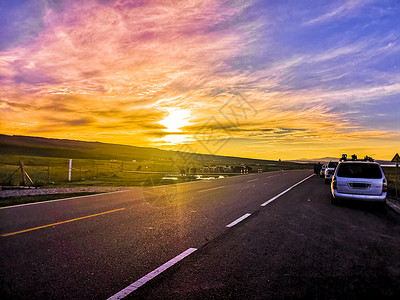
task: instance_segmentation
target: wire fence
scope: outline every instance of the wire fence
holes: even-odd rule
[[[6,161],[0,162],[0,186],[21,186],[24,182],[24,176],[21,169],[21,162],[23,162],[24,170],[28,176],[32,179],[34,186],[41,186],[72,182],[95,182],[100,183],[105,180],[109,183],[112,183],[110,179],[115,178],[137,179],[140,181],[145,173],[158,173],[179,172],[178,168],[173,164],[165,162],[131,162],[115,160],[108,161],[100,160],[78,159],[72,160],[71,177],[69,181],[69,159],[57,159],[27,158],[29,159],[14,161]]]

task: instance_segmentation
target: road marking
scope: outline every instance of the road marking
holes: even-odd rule
[[[204,190],[199,191],[199,193],[200,193],[213,190],[224,188],[226,186],[219,186],[221,187],[217,187]]]
[[[307,177],[290,187],[274,197],[270,199],[262,204],[260,205],[263,207],[267,205],[275,200],[289,191],[298,185],[315,175],[316,174],[313,174]]]
[[[28,203],[10,206],[0,207],[0,210],[5,209],[13,208],[18,207],[28,206],[33,205],[43,204],[68,200],[73,200],[73,199],[90,197],[102,195],[107,195],[111,194],[125,192],[130,190],[122,190],[120,191],[107,192],[103,193],[101,192],[96,194],[80,196],[65,198],[51,200]],[[41,195],[45,195],[47,194],[43,194]]]
[[[109,300],[120,299],[121,299],[127,296],[134,291],[143,285],[163,272],[172,266],[191,254],[192,253],[198,249],[195,248],[189,248],[174,258],[170,260],[151,272],[136,281],[119,292],[107,299]]]
[[[279,175],[274,175],[266,177],[266,178],[270,178],[280,176],[282,174],[277,174]]]
[[[251,215],[250,213],[246,213],[246,214],[234,221],[226,226],[227,227],[229,228],[234,226],[245,219]]]
[[[5,237],[14,235],[27,232],[45,228],[63,224],[80,220],[93,217],[110,213],[120,211],[126,209],[124,208],[119,208],[121,209],[117,209],[100,213],[95,214],[87,216],[77,218],[59,222],[45,225],[28,229],[23,230],[15,232],[4,234],[0,235],[4,237]]]
[[[247,182],[247,183],[259,180],[260,179],[253,179],[248,181]]]

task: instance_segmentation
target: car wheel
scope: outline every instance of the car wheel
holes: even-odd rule
[[[330,196],[330,200],[331,204],[336,205],[338,204],[338,200],[331,195]]]

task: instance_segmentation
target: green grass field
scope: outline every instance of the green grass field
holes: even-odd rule
[[[5,186],[19,186],[22,182],[22,176],[19,170],[11,178],[10,175],[18,169],[20,160],[24,163],[25,169],[33,181],[35,186],[44,188],[49,187],[97,186],[132,186],[155,185],[172,183],[161,179],[167,174],[180,174],[185,169],[187,173],[189,168],[196,169],[195,173],[198,174],[202,165],[200,162],[192,161],[188,163],[184,161],[142,161],[138,162],[115,160],[73,159],[72,164],[72,174],[71,182],[68,181],[68,170],[69,160],[65,158],[44,157],[34,156],[0,155],[0,185]],[[252,168],[252,172],[256,172],[258,168],[262,168],[264,172],[286,169],[313,168],[312,166],[287,162],[278,162],[274,165],[268,164],[247,164]],[[194,178],[190,176],[183,176],[173,183],[191,180]],[[237,161],[230,161],[232,166],[237,165]]]
[[[170,182],[161,179],[167,174],[199,174],[204,166],[213,167],[214,171],[228,165],[236,168],[235,172],[240,172],[240,166],[246,165],[256,172],[259,167],[265,172],[286,169],[312,168],[312,165],[296,163],[213,155],[214,154],[200,154],[151,148],[93,142],[21,136],[10,136],[0,134],[0,186],[21,186],[22,177],[21,172],[16,172],[11,178],[10,175],[18,169],[20,160],[24,163],[26,171],[32,179],[34,186],[41,187],[103,186],[135,186],[164,184]],[[69,158],[73,158],[72,167],[72,180],[68,182],[68,172]],[[192,180],[191,176],[179,176],[177,182]]]
[[[395,195],[396,175],[396,168],[394,167],[383,167],[384,172],[388,182],[388,195],[393,197]],[[398,196],[400,196],[400,169],[399,171],[397,179]]]
[[[61,158],[54,158],[30,156],[22,156],[2,155],[0,158],[0,182],[4,186],[16,186],[21,185],[22,177],[21,172],[17,171],[11,178],[9,176],[18,169],[20,160],[24,163],[25,169],[34,183],[34,186],[41,187],[61,187],[84,186],[139,186],[145,184],[150,174],[140,173],[132,173],[128,171],[135,171],[139,169],[144,172],[172,172],[176,171],[170,165],[153,162],[144,162],[138,163],[109,160],[74,159],[72,162],[71,182],[68,182],[68,174],[69,160]],[[164,174],[151,174],[155,179],[161,180]]]

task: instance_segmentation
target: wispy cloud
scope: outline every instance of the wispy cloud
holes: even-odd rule
[[[323,14],[304,23],[304,25],[313,25],[321,23],[330,21],[336,19],[350,16],[351,14],[355,12],[363,6],[375,0],[347,0],[349,1],[344,1],[344,3],[341,1],[337,2],[338,6]]]

